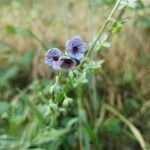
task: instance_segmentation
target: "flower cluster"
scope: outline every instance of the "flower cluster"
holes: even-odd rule
[[[72,38],[66,42],[67,55],[65,55],[57,48],[52,48],[48,50],[45,56],[45,64],[46,64],[54,69],[58,70],[62,69],[60,70],[72,70],[76,68],[77,62],[78,61],[80,61],[84,56],[84,52],[86,52],[87,48],[87,47],[86,43],[83,42],[80,37],[76,36]]]

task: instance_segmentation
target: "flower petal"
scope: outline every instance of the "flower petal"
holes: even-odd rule
[[[55,63],[54,61],[52,66],[55,70],[59,70],[60,68],[60,66],[62,62],[60,60],[56,62]]]
[[[84,41],[82,44],[82,45],[79,46],[80,51],[82,52],[86,52],[87,50],[87,45]]]
[[[79,60],[83,59],[84,55],[84,54],[80,52],[80,53],[75,54],[71,53],[69,53],[69,56],[74,59]]]
[[[72,59],[67,57],[64,57],[60,59],[61,61],[62,62],[60,66],[62,70],[66,71],[75,69],[76,65],[76,61]]]
[[[45,64],[46,64],[51,67],[52,67],[57,70],[60,69],[60,57],[61,57],[63,53],[57,48],[51,48],[53,49],[49,49],[46,54],[45,57]]]
[[[69,56],[74,59],[79,60],[83,59],[84,55],[82,54],[87,50],[87,46],[86,43],[82,42],[81,38],[79,36],[75,36],[66,42],[66,46],[68,53]]]
[[[53,63],[52,59],[46,58],[45,59],[45,64],[49,65],[47,66],[52,66],[53,64]]]

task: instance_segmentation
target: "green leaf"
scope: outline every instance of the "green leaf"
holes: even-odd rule
[[[28,126],[25,131],[24,131],[27,137],[27,138],[29,141],[33,141],[38,135],[38,126],[36,122],[31,122]]]
[[[132,98],[128,99],[126,99],[125,102],[125,107],[129,109],[127,110],[133,110],[134,112],[134,110],[139,108],[140,105],[136,99]]]
[[[133,80],[133,76],[134,76],[133,72],[131,68],[126,68],[123,75],[123,83],[131,83]]]
[[[50,93],[52,94],[53,93],[57,94],[61,92],[61,88],[62,89],[59,83],[59,78],[60,77],[56,76],[56,80],[54,84],[50,87]]]
[[[30,37],[34,38],[36,41],[40,43],[43,48],[43,49],[47,50],[47,46],[37,35],[36,37],[36,33],[35,35],[30,29],[28,29],[21,27],[17,26],[7,25],[5,28],[5,32],[10,34],[14,34],[23,36]]]
[[[144,7],[141,1],[142,0],[128,0],[128,6],[135,9],[140,9]]]
[[[5,32],[11,34],[19,35],[27,37],[31,37],[35,39],[36,41],[40,43],[43,48],[43,49],[47,50],[48,49],[46,44],[39,38],[37,38],[39,37],[35,35],[37,34],[35,34],[29,29],[18,26],[8,25],[5,27]]]
[[[30,64],[35,53],[33,52],[35,51],[26,51],[23,55],[18,61],[18,63],[25,65],[26,65]]]
[[[84,66],[86,70],[94,70],[100,68],[101,68],[101,67],[104,62],[104,60],[100,60],[100,61],[95,62],[97,61],[87,61],[89,62],[84,65]]]
[[[9,79],[13,78],[15,75],[16,77],[16,75],[18,72],[18,66],[15,66],[11,67],[11,68],[7,70],[3,69],[0,69],[1,78],[0,79],[0,86],[6,86],[8,83]]]
[[[121,3],[120,7],[122,8],[128,6],[129,8],[136,9],[140,9],[144,8],[144,6],[142,2],[140,1],[142,0],[122,0]]]
[[[67,127],[70,128],[75,124],[79,122],[79,118],[77,117],[70,119],[67,124]]]
[[[0,101],[0,114],[5,112],[9,112],[8,111],[10,107],[9,103],[6,101]]]
[[[62,129],[51,129],[50,131],[46,131],[41,135],[40,135],[34,140],[33,144],[36,145],[40,145],[45,143],[49,143],[50,145],[50,142],[60,141],[59,140],[61,141],[62,140],[62,136],[64,136],[67,132],[68,134],[69,129],[65,128]]]
[[[8,25],[5,27],[5,31],[10,34],[15,34],[23,36],[28,36],[29,37],[34,35],[32,31],[28,29],[17,26],[16,28],[16,26]]]
[[[45,124],[45,120],[43,114],[41,114],[41,113],[32,102],[28,99],[27,94],[26,96],[25,94],[21,96],[20,99],[23,100],[24,103],[29,107],[31,111],[35,116],[39,122],[39,123],[44,124]]]
[[[102,2],[103,3],[107,5],[110,5],[114,4],[115,0],[101,0]]]
[[[107,132],[111,132],[110,133],[115,135],[120,134],[122,130],[120,124],[120,120],[116,119],[113,119],[108,122],[107,123],[105,127]]]
[[[78,120],[84,123],[88,122],[87,121],[87,115],[84,109],[80,109],[79,114],[79,119],[81,120]]]
[[[148,16],[139,16],[138,19],[138,23],[144,27],[146,28],[150,28],[150,17]]]
[[[4,136],[0,136],[0,149],[3,150],[13,150],[17,148],[19,141],[19,139],[14,137],[7,137],[5,134]]]
[[[116,33],[120,31],[122,28],[122,23],[118,21],[119,22],[115,22],[112,27],[111,31],[113,32],[111,33]]]

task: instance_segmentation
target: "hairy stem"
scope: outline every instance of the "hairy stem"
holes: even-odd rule
[[[92,51],[100,37],[101,37],[102,33],[104,32],[112,17],[118,9],[119,6],[122,0],[117,0],[112,10],[106,20],[103,25],[100,29],[96,37],[96,38],[87,52],[85,56],[86,59],[89,55],[91,51]],[[79,69],[81,67],[84,61],[81,61],[81,62],[78,67]]]
[[[103,25],[101,29],[100,29],[96,38],[92,45],[86,54],[86,57],[88,57],[90,53],[93,49],[95,47],[96,43],[99,39],[103,32],[107,26],[112,17],[117,10],[119,5],[121,4],[119,3],[123,0],[117,0],[115,5],[110,14]]]
[[[91,87],[90,87],[92,91],[92,107],[93,105],[92,109],[93,108],[94,115],[96,118],[97,113],[96,115],[97,110],[97,106],[98,102],[97,96],[96,81],[95,74],[91,74]],[[89,0],[87,1],[88,9],[87,8],[88,12],[87,12],[89,17],[88,18],[88,24],[89,26],[88,25],[89,31],[89,39],[91,42],[93,35],[93,29],[92,31],[93,27],[92,12],[92,2]],[[94,58],[95,54],[94,56],[95,53],[91,53],[91,57]]]

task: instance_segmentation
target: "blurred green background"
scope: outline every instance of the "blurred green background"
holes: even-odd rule
[[[71,37],[75,35],[80,35],[87,43],[91,42],[96,34],[98,29],[104,22],[116,0],[26,0],[0,0],[0,150],[35,149],[39,150],[72,149],[81,149],[76,131],[77,127],[68,133],[64,127],[67,121],[75,121],[76,113],[74,109],[65,116],[63,120],[58,119],[57,124],[52,126],[56,128],[51,130],[41,124],[43,118],[40,113],[44,114],[47,109],[47,105],[41,104],[44,97],[50,100],[50,86],[54,83],[56,72],[44,65],[44,57],[46,48],[57,47],[65,50],[65,42]],[[150,61],[150,19],[149,17],[150,13],[149,8],[150,4],[147,0],[143,0],[139,7],[128,10],[124,15],[128,20],[120,32],[111,36],[110,40],[111,46],[108,48],[102,48],[93,56],[98,60],[104,58],[105,62],[100,70],[96,71],[95,77],[96,83],[96,98],[98,102],[96,113],[92,106],[93,93],[91,81],[84,88],[82,94],[84,98],[84,108],[87,120],[83,130],[85,130],[83,135],[85,147],[83,149],[87,149],[122,150],[137,150],[141,149],[133,134],[129,130],[126,125],[114,115],[109,113],[105,115],[102,125],[95,137],[91,130],[93,127],[93,122],[96,121],[95,113],[98,119],[102,102],[109,104],[124,115],[130,121],[134,124],[141,133],[147,146],[149,146],[150,138],[150,67],[149,69]],[[71,96],[76,102],[76,98],[73,93]],[[23,100],[19,98],[26,93]]]

